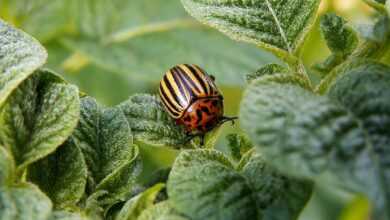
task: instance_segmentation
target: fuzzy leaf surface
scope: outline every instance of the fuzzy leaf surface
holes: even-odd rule
[[[226,137],[226,138],[228,142],[228,146],[229,152],[231,157],[236,160],[240,160],[244,154],[248,151],[253,148],[253,144],[252,144],[247,136],[243,134],[228,134]]]
[[[17,88],[8,99],[5,105],[1,108],[0,119],[0,137],[3,143],[12,153],[16,163],[18,171],[21,171],[30,164],[46,156],[52,152],[68,138],[77,124],[79,116],[79,100],[77,87],[65,83],[56,75],[51,72],[43,70],[39,70],[32,75]]]
[[[297,219],[311,196],[313,187],[313,183],[309,180],[305,180],[284,176],[274,168],[268,165],[263,156],[252,151],[245,154],[238,165],[237,170],[241,172],[248,180],[257,197],[256,201],[259,209],[261,209],[263,214],[262,219],[265,220],[292,220]]]
[[[389,164],[390,148],[390,136],[388,129],[390,126],[390,105],[389,101],[390,93],[390,68],[381,64],[367,64],[354,69],[341,76],[330,90],[329,96],[347,108],[355,117],[359,119],[361,125],[364,130],[367,141],[365,148],[367,151],[367,155],[360,159],[362,166],[355,170],[354,173],[359,185],[358,190],[368,194],[375,206],[376,218],[381,219],[390,219],[390,192],[388,185],[390,182],[390,168]]]
[[[87,194],[91,194],[100,190],[109,192],[102,197],[104,203],[111,203],[124,198],[126,194],[130,192],[133,184],[140,171],[140,163],[138,157],[138,148],[134,145],[130,127],[122,111],[118,108],[106,108],[99,106],[95,99],[89,97],[83,97],[81,101],[80,121],[72,136],[75,143],[81,150],[84,156],[88,169],[88,181]]]
[[[168,195],[171,201],[172,206],[180,212],[188,216],[192,219],[222,219],[226,220],[233,219],[259,219],[261,214],[256,205],[256,200],[250,186],[247,182],[244,176],[235,171],[233,166],[229,160],[221,153],[213,150],[190,150],[186,151],[182,151],[176,159],[170,174],[167,185]]]
[[[87,220],[91,219],[84,214],[71,212],[65,211],[55,211],[53,212],[52,212],[50,217],[49,220]]]
[[[348,25],[346,20],[332,13],[329,13],[322,16],[320,25],[323,37],[324,37],[328,46],[332,53],[323,63],[316,65],[316,68],[321,71],[324,72],[330,71],[331,69],[339,64],[347,58],[356,48],[359,42],[357,34],[352,28],[352,27]]]
[[[212,150],[191,150],[182,152],[176,160],[172,168],[167,185],[169,198],[173,207],[179,211],[192,219],[296,219],[311,195],[312,185],[311,181],[304,181],[284,176],[266,164],[264,159],[252,151],[247,152],[243,157],[236,168],[230,162],[222,153]]]
[[[168,146],[176,148],[187,147],[182,144],[186,142],[186,137],[184,129],[173,121],[167,113],[158,97],[145,94],[132,95],[127,101],[120,104],[119,106],[124,113],[131,128],[135,141],[138,141],[157,146]]]
[[[171,205],[169,201],[165,201],[155,204],[156,205],[150,207],[144,211],[138,219],[139,220],[189,220],[189,219],[179,214]]]
[[[255,72],[247,75],[246,78],[247,82],[249,83],[258,78],[261,78],[262,76],[276,74],[285,73],[289,73],[290,71],[285,67],[278,64],[268,64],[259,69]]]
[[[12,157],[4,147],[0,146],[0,187],[3,186],[7,186],[12,184],[14,172],[15,172],[15,167],[14,162]]]
[[[364,132],[360,127],[358,121],[342,107],[334,103],[330,99],[315,94],[298,86],[290,84],[279,84],[271,82],[257,81],[249,86],[242,101],[240,115],[242,125],[259,151],[264,154],[268,161],[284,172],[293,175],[311,177],[318,175],[328,168],[338,169],[342,167],[354,166],[353,161],[364,153],[364,147],[365,143]]]
[[[300,47],[307,32],[314,20],[319,3],[318,0],[257,0],[253,1],[227,0],[220,1],[216,0],[182,0],[183,5],[189,13],[197,19],[217,29],[236,40],[253,43],[259,46],[272,51],[282,57],[296,54]]]
[[[21,31],[10,26],[0,19],[0,108],[4,103],[5,101],[15,88],[24,80],[38,68],[45,63],[47,56],[45,49],[33,38]]]
[[[127,201],[119,213],[115,218],[115,220],[137,220],[143,211],[149,207],[153,206],[155,200],[158,194],[163,187],[164,189],[164,184],[159,183],[149,188],[143,192]]]
[[[29,167],[28,176],[29,180],[33,182],[39,186],[41,190],[45,192],[51,199],[56,209],[73,206],[80,200],[84,193],[87,180],[87,167],[82,152],[74,143],[72,139],[70,138],[53,153],[47,157],[36,162]]]
[[[24,184],[19,186],[7,187],[0,187],[0,219],[9,220],[37,220],[35,219],[45,220],[49,217],[51,212],[52,206],[50,199],[45,196],[37,187],[31,184]]]

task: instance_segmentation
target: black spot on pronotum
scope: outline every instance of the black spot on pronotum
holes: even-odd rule
[[[191,118],[188,114],[184,119],[184,121],[188,122],[191,121]]]
[[[197,109],[196,112],[197,117],[201,119],[202,117],[202,111],[199,109]]]
[[[207,114],[208,115],[210,115],[210,112],[208,108],[203,106],[202,108],[201,106],[201,110]]]
[[[202,119],[202,111],[199,109],[197,109],[196,112],[196,114],[198,118],[197,119],[197,123],[199,123]]]
[[[213,100],[212,103],[212,104],[214,107],[218,107],[218,101],[217,100]]]

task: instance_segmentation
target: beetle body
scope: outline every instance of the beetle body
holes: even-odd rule
[[[223,97],[217,87],[212,76],[209,75],[197,65],[181,64],[174,67],[167,71],[160,83],[159,93],[163,104],[170,116],[176,120],[177,124],[184,125],[188,134],[192,136],[201,136],[201,142],[203,142],[204,134],[216,127],[227,121],[233,121],[235,118],[224,117]]]

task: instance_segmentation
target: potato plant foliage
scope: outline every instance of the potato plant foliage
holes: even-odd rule
[[[365,0],[377,13],[374,22],[362,32],[354,29],[347,20],[332,13],[319,17],[322,35],[331,52],[329,57],[311,68],[303,66],[301,59],[305,40],[317,17],[320,0],[186,0],[176,1],[170,0],[102,1],[42,1],[36,4],[26,1],[4,1],[4,5],[16,16],[26,16],[19,25],[32,36],[0,19],[0,220],[85,220],[92,219],[127,220],[234,220],[242,219],[287,220],[299,219],[317,187],[333,187],[352,195],[360,195],[369,200],[370,210],[366,219],[390,220],[390,65],[390,1]],[[246,87],[240,106],[239,121],[244,132],[227,136],[229,154],[218,150],[214,146],[218,131],[208,134],[206,148],[201,148],[197,141],[187,142],[184,130],[169,117],[155,94],[135,94],[116,106],[104,106],[45,66],[49,54],[36,38],[43,42],[61,34],[60,44],[106,70],[126,74],[130,69],[139,78],[159,78],[170,65],[182,62],[209,63],[220,82],[227,85],[240,84]],[[176,149],[178,155],[171,167],[160,172],[147,183],[140,181],[143,164],[140,147],[162,147]],[[282,60],[277,64],[273,63],[261,66],[258,61],[262,53],[259,48],[265,49]],[[320,73],[323,79],[316,85],[308,76],[309,69]],[[195,20],[184,12],[168,10],[172,6],[184,8]],[[130,11],[134,19],[124,22],[121,16]],[[22,4],[31,4],[32,10],[20,9]],[[144,50],[142,45],[155,45],[154,50]],[[324,175],[331,176],[333,181],[322,181]],[[140,17],[150,13],[150,20]],[[50,23],[44,24],[44,19],[53,19]],[[228,36],[222,38],[218,31]],[[196,50],[204,50],[202,56]],[[239,41],[232,43],[229,38]],[[149,4],[157,7],[144,7]],[[216,46],[207,48],[212,43]]]

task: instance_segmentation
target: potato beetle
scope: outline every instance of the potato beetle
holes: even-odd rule
[[[181,64],[173,67],[167,71],[160,82],[159,92],[163,105],[170,116],[175,119],[178,125],[184,125],[187,134],[190,140],[197,136],[201,138],[200,144],[204,146],[204,137],[206,133],[228,121],[234,121],[238,117],[228,117],[224,116],[223,96],[215,84],[215,79],[212,75],[208,75],[205,71],[198,66],[193,64]]]

